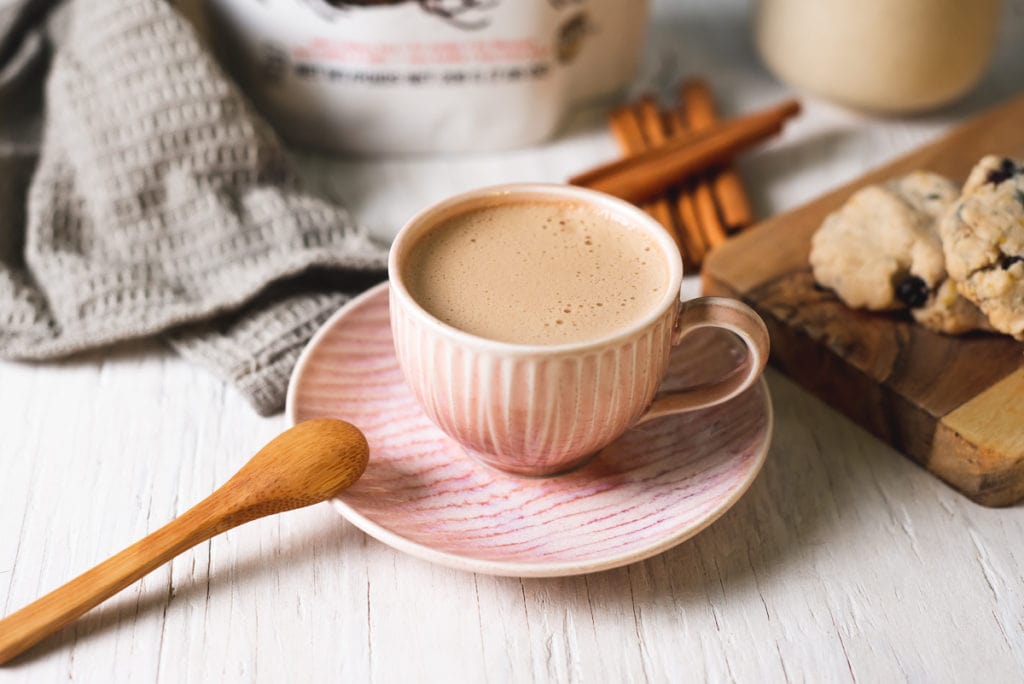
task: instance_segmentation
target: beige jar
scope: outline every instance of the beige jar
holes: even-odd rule
[[[755,40],[764,62],[779,78],[802,90],[855,107],[874,111],[898,113],[922,110],[949,102],[969,90],[978,81],[990,59],[998,24],[1000,0],[759,0],[755,22]]]

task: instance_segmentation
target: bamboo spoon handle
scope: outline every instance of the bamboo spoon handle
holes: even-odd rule
[[[239,472],[219,489],[176,519],[76,578],[0,621],[0,664],[4,663],[174,557],[213,536],[256,518],[322,501],[355,482],[367,465],[368,448],[364,437],[355,427],[341,421],[317,420],[302,423],[283,433],[257,453]]]
[[[211,517],[211,503],[217,504],[212,496],[168,524],[62,586],[0,621],[0,665],[53,632],[68,624],[92,608],[176,556],[229,527],[218,526],[216,519]]]

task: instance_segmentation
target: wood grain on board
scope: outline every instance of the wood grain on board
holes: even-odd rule
[[[1020,96],[962,125],[947,136],[879,168],[803,206],[768,220],[717,249],[706,262],[703,277],[704,292],[740,298],[758,310],[771,331],[773,363],[822,399],[977,502],[992,506],[1009,505],[1024,497],[1024,345],[1008,337],[978,334],[961,337],[942,336],[914,324],[904,315],[850,310],[831,293],[815,288],[808,261],[811,237],[827,214],[836,209],[858,188],[920,168],[941,173],[962,182],[975,162],[987,153],[1024,157],[1024,96]]]

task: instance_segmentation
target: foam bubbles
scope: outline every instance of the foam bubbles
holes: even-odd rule
[[[456,327],[481,336],[504,341],[532,344],[556,344],[600,337],[623,327],[652,309],[667,289],[668,265],[649,257],[658,245],[643,232],[608,217],[574,205],[540,201],[533,203],[498,204],[455,216],[420,240],[403,273],[415,298],[433,315]]]

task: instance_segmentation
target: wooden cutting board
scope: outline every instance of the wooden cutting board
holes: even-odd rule
[[[849,310],[831,293],[815,289],[808,261],[811,237],[826,215],[840,206],[857,188],[917,169],[935,171],[962,182],[976,161],[988,152],[1024,158],[1024,95],[967,122],[942,139],[882,167],[806,205],[766,221],[716,249],[704,264],[704,293],[738,297],[756,309],[765,320],[772,336],[772,363],[816,395],[977,502],[991,506],[1009,505],[1024,498],[1024,344],[1003,336],[977,334],[965,337],[948,337],[928,331],[900,315]]]

